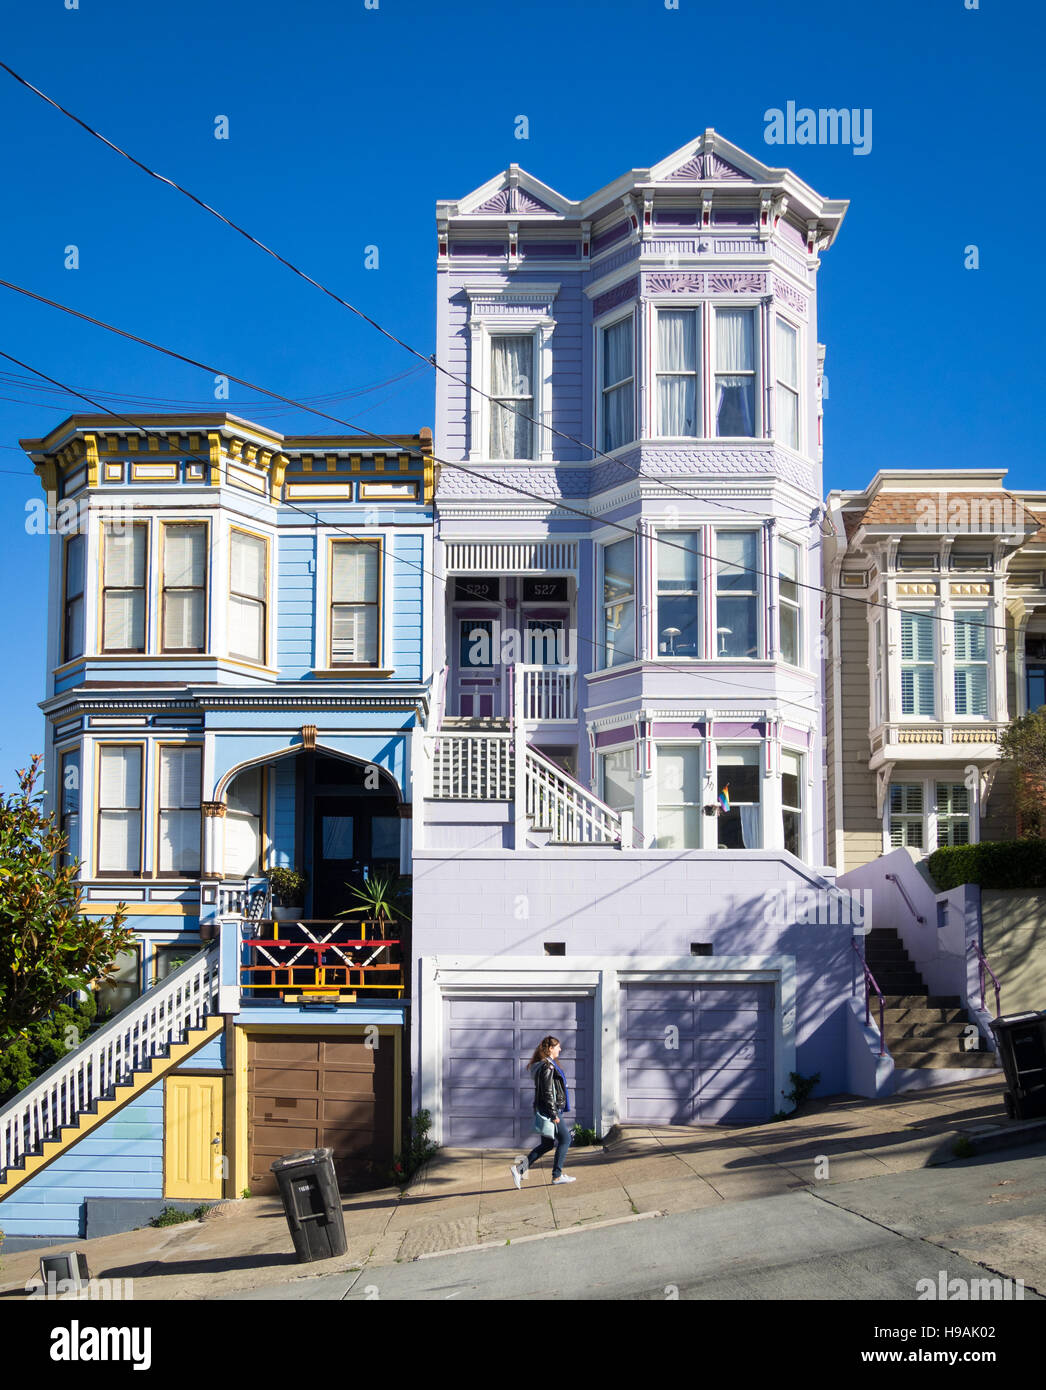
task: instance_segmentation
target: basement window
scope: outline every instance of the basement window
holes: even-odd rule
[[[565,943],[561,942],[546,942],[544,945],[544,954],[547,956],[565,956]]]
[[[712,956],[714,953],[714,947],[713,943],[697,942],[690,943],[690,953],[694,956]]]

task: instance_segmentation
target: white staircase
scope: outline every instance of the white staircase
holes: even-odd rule
[[[218,943],[213,943],[151,989],[38,1078],[0,1110],[0,1201],[53,1159],[220,1031],[223,1019],[217,1012],[220,971]]]

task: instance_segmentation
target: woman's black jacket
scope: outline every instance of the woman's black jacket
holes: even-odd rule
[[[552,1062],[546,1059],[534,1065],[535,1086],[534,1107],[541,1113],[554,1120],[558,1120],[566,1100],[565,1086]]]

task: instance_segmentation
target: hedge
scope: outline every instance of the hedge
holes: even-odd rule
[[[1046,838],[1026,838],[1017,841],[986,842],[937,849],[928,859],[928,869],[940,892],[966,884],[975,884],[988,889],[1025,889],[1046,887]]]

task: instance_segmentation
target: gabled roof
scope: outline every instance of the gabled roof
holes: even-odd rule
[[[710,129],[648,169],[633,169],[582,200],[571,200],[514,163],[463,198],[437,202],[438,219],[471,219],[532,218],[544,220],[592,220],[605,213],[628,194],[656,186],[672,189],[742,186],[771,188],[787,195],[798,218],[819,218],[833,238],[849,204],[843,200],[826,200],[788,169],[770,167]]]

